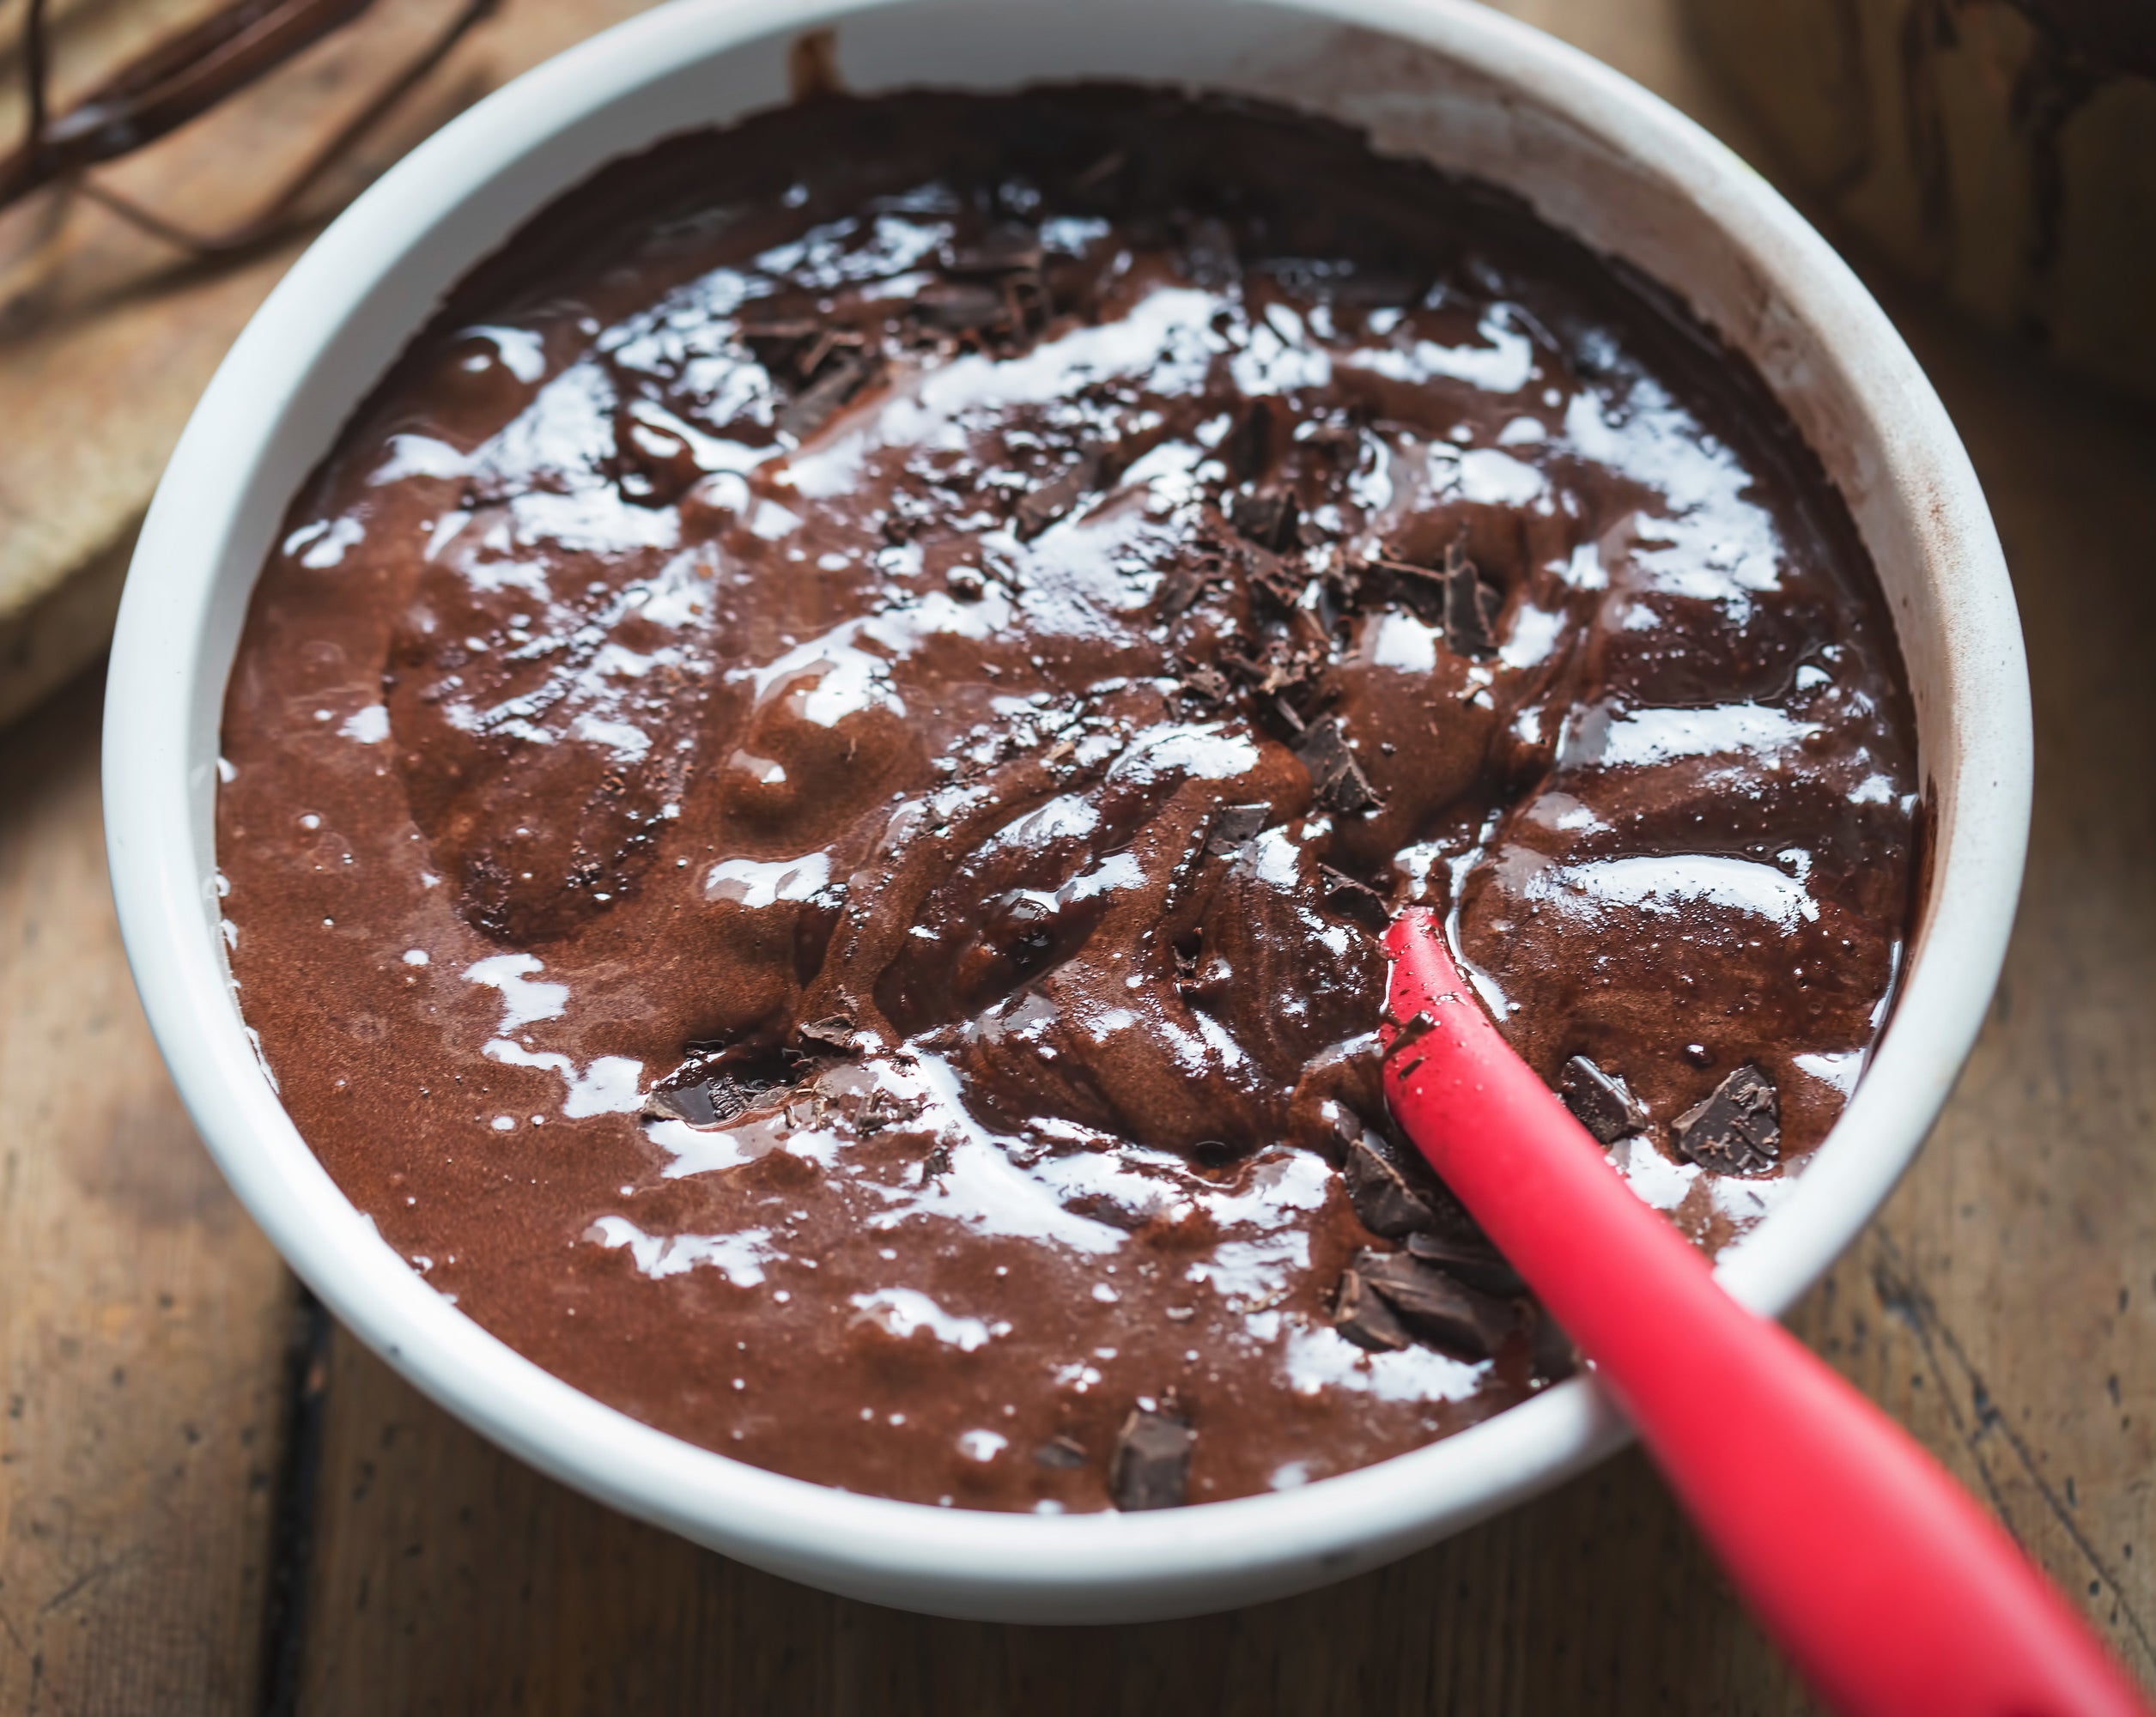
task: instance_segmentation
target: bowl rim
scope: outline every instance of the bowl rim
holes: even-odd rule
[[[574,121],[624,100],[671,67],[916,0],[675,0],[595,36],[503,87],[435,134],[366,191],[302,255],[236,342],[187,424],[139,536],[111,655],[103,752],[107,852],[123,938],[153,1032],[192,1119],[240,1199],[307,1284],[355,1334],[434,1400],[535,1466],[619,1508],[752,1562],[839,1591],[943,1613],[1063,1620],[1175,1615],[1302,1588],[1393,1558],[1546,1487],[1614,1450],[1628,1434],[1600,1389],[1583,1376],[1425,1448],[1296,1489],[1151,1514],[1044,1516],[946,1509],[856,1495],[769,1473],[656,1430],[565,1384],[487,1333],[422,1281],[343,1198],[283,1113],[236,1010],[210,905],[216,877],[204,815],[226,672],[206,639],[217,593],[259,567],[228,571],[225,541],[248,508],[286,504],[254,481],[286,408],[378,279],[464,196],[511,170]],[[2031,784],[2030,713],[2018,621],[1998,542],[1971,468],[1942,406],[1884,313],[1821,237],[1729,150],[1656,97],[1574,48],[1469,0],[1272,0],[1277,9],[1407,39],[1561,113],[1690,197],[1813,326],[1830,328],[1847,385],[1882,431],[1899,507],[1912,511],[1929,579],[1953,584],[1942,652],[1956,755],[1928,762],[1938,825],[1930,889],[1892,1017],[1850,1106],[1789,1195],[1718,1266],[1729,1291],[1759,1311],[1779,1314],[1851,1241],[1915,1156],[1975,1040],[2003,959],[2025,850]],[[343,396],[348,412],[373,377]]]

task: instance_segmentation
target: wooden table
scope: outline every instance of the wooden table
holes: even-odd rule
[[[584,1502],[498,1453],[420,1398],[308,1305],[217,1179],[172,1095],[134,1001],[105,891],[96,794],[97,683],[89,676],[10,731],[0,754],[0,1713],[737,1713],[1225,1712],[1789,1713],[1813,1707],[1734,1604],[1645,1463],[1633,1454],[1428,1552],[1321,1593],[1196,1623],[1051,1631],[929,1621],[826,1597],[732,1564]],[[1933,1447],[2073,1593],[2136,1673],[2156,1683],[2156,424],[1995,352],[1888,289],[1887,299],[1965,433],[1991,497],[2020,592],[2034,676],[2039,778],[2030,877],[2007,974],[1974,1059],[1932,1143],[1885,1212],[1792,1320],[1798,1331]],[[1724,127],[1657,0],[1519,3]]]

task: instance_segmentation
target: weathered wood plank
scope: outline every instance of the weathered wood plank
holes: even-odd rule
[[[0,420],[37,431],[0,436],[0,723],[31,704],[100,649],[109,631],[112,585],[96,577],[121,562],[173,442],[224,351],[304,244],[307,231],[234,261],[197,264],[88,203],[55,189],[0,214]],[[149,209],[204,231],[253,212],[283,169],[338,127],[452,11],[446,0],[377,0],[367,18],[193,125],[99,175]],[[309,204],[327,210],[478,95],[580,39],[641,9],[647,0],[507,0],[499,15],[465,41],[346,169],[332,173]],[[205,0],[82,1],[64,11],[58,62],[63,82],[75,87],[208,8]],[[0,52],[0,136],[12,140],[21,120],[13,58]],[[10,46],[21,3],[0,5],[0,32]]]
[[[0,760],[0,1712],[243,1712],[255,1708],[273,1482],[284,1414],[288,1277],[226,1190],[179,1107],[143,1022],[121,951],[105,881],[95,766],[99,685],[86,679],[11,734]]]
[[[1776,1714],[1808,1708],[1724,1590],[1644,1462],[1631,1455],[1542,1501],[1394,1568],[1301,1599],[1196,1621],[1116,1629],[1017,1629],[931,1620],[828,1597],[732,1563],[583,1501],[501,1455],[423,1401],[348,1338],[339,1337],[332,1374],[300,1710],[313,1717],[359,1714],[817,1713],[875,1717],[1024,1709],[1043,1716],[1165,1710],[1253,1714],[1598,1711]]]

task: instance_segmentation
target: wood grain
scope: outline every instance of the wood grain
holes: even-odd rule
[[[27,429],[0,436],[0,723],[30,706],[104,647],[118,592],[114,581],[171,448],[223,353],[326,213],[477,95],[580,39],[642,9],[645,0],[507,0],[499,15],[458,48],[355,160],[323,185],[288,238],[233,261],[192,261],[62,187],[0,212],[0,422]],[[149,209],[204,231],[241,218],[257,208],[283,169],[336,130],[440,25],[448,0],[377,0],[367,17],[193,125],[98,176]],[[204,0],[85,0],[64,12],[58,52],[63,83],[76,86],[208,8]],[[13,52],[0,55],[0,136],[14,137],[21,118]],[[0,31],[11,44],[21,3],[0,1]]]
[[[285,1410],[288,1277],[228,1192],[185,1120],[152,1046],[121,956],[105,879],[94,761],[99,687],[84,682],[13,733],[0,761],[0,1712],[245,1712],[256,1707],[273,1486]]]
[[[1773,1717],[1815,1708],[1736,1606],[1645,1463],[1635,1454],[1394,1568],[1304,1598],[1191,1623],[1109,1629],[1037,1630],[930,1621],[820,1595],[695,1550],[548,1483],[465,1431],[340,1334],[312,1389],[295,1389],[289,1282],[218,1186],[156,1070],[113,935],[97,846],[94,686],[76,684],[0,755],[0,1714],[270,1710],[283,1713],[1708,1713]],[[2156,424],[1997,355],[1891,293],[1887,298],[1966,436],[1995,507],[2023,604],[2038,713],[2039,786],[2029,884],[2006,976],[1975,1058],[1934,1139],[1880,1218],[1799,1310],[1794,1326],[1944,1458],[2065,1585],[2141,1678],[2156,1687],[2156,584],[2145,573],[2156,529]],[[1685,53],[1667,0],[1513,0],[1741,141],[1740,125]],[[295,1578],[287,1604],[270,1603],[276,1554]]]
[[[333,1365],[300,1709],[313,1717],[365,1714],[796,1713],[871,1717],[1025,1711],[1037,1717],[1173,1710],[1212,1714],[1687,1711],[1779,1712],[1804,1708],[1779,1665],[1725,1592],[1645,1463],[1631,1454],[1546,1498],[1396,1567],[1307,1597],[1193,1621],[1113,1629],[1026,1629],[932,1620],[829,1597],[745,1568],[600,1508],[508,1460],[433,1408],[346,1337]]]

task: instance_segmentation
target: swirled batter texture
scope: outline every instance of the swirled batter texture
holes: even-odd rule
[[[1511,1041],[1574,1104],[1640,1192],[1710,1245],[1756,1220],[1837,1115],[1882,1020],[1910,906],[1913,729],[1878,590],[1839,501],[1754,378],[1668,301],[1499,198],[1283,112],[1122,88],[811,101],[621,163],[547,213],[468,282],[364,406],[296,502],[254,597],[227,701],[219,848],[239,999],[296,1124],[383,1238],[483,1325],[557,1374],[654,1425],[786,1474],[898,1497],[1007,1509],[1159,1506],[1290,1486],[1406,1451],[1517,1401],[1570,1367],[1567,1344],[1392,1131],[1373,1077],[1387,913],[1436,902]]]

